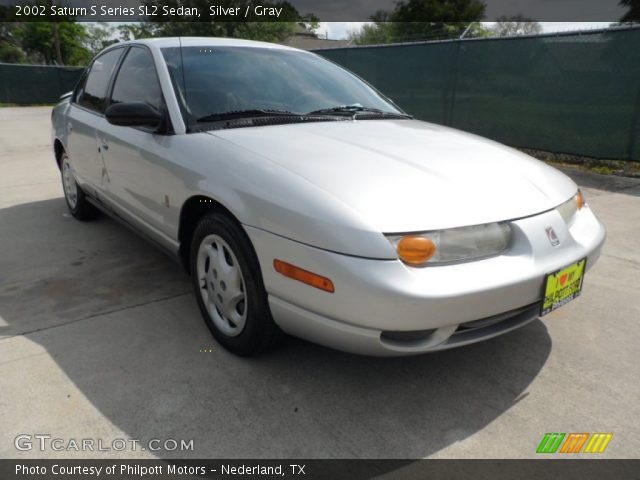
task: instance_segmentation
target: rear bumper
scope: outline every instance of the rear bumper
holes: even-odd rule
[[[579,212],[569,229],[556,210],[512,222],[514,237],[511,247],[502,255],[478,261],[454,265],[413,269],[398,261],[363,259],[320,250],[250,227],[245,227],[257,251],[274,320],[285,332],[331,347],[355,353],[380,356],[408,355],[451,348],[481,341],[515,329],[538,317],[545,275],[586,257],[588,270],[597,261],[605,238],[605,230],[589,209],[585,208]],[[284,277],[272,269],[275,257],[332,279],[336,292],[330,294]],[[551,246],[544,229],[553,226],[561,245]]]

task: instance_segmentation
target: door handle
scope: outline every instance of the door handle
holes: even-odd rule
[[[109,147],[107,144],[101,144],[98,148],[98,150],[99,154],[102,150],[107,151]]]

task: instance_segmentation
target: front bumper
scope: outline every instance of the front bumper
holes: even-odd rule
[[[605,237],[605,230],[587,206],[577,213],[570,229],[556,210],[513,221],[513,241],[508,251],[496,257],[455,265],[412,268],[397,260],[374,260],[342,255],[308,246],[249,226],[244,226],[257,252],[274,320],[287,333],[348,352],[380,356],[406,355],[451,348],[487,339],[515,329],[538,317],[545,275],[586,257],[588,270],[599,257]],[[277,258],[331,279],[335,286],[335,292],[330,294],[282,276],[274,270],[272,261]],[[560,245],[552,246],[544,230],[553,227],[560,241]]]

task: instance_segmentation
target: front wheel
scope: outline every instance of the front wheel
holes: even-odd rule
[[[66,203],[70,212],[76,219],[84,221],[94,219],[99,213],[98,209],[88,201],[84,193],[77,184],[71,168],[67,154],[63,152],[61,158],[61,174],[64,193]]]
[[[257,257],[249,240],[242,228],[233,220],[221,213],[212,213],[203,217],[194,233],[191,248],[191,271],[196,298],[201,312],[206,324],[220,344],[233,353],[243,356],[256,355],[266,350],[276,342],[279,336],[279,329],[273,321],[270,311]]]

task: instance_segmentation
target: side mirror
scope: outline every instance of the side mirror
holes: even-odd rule
[[[108,122],[114,125],[123,126],[136,126],[159,127],[163,118],[161,113],[153,107],[143,102],[128,102],[124,103],[119,103],[111,105],[106,109],[105,115]]]

